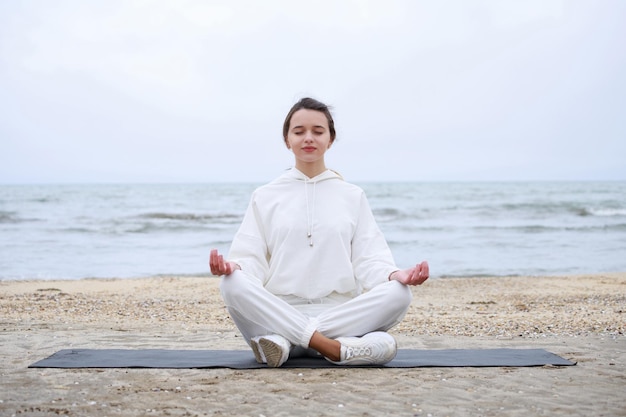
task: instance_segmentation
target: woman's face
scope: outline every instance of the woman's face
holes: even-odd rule
[[[301,109],[292,114],[286,141],[287,147],[294,153],[297,163],[304,163],[308,164],[315,163],[324,162],[324,155],[326,151],[332,144],[327,118],[324,113],[315,110]]]

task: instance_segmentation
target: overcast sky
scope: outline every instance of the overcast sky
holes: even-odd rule
[[[495,0],[491,1],[300,1],[113,0],[0,1],[0,183],[99,182],[158,182],[269,181],[294,163],[292,154],[284,147],[281,134],[283,118],[293,103],[303,96],[313,96],[333,106],[339,139],[327,155],[327,164],[352,181],[559,180],[626,180],[626,1]]]

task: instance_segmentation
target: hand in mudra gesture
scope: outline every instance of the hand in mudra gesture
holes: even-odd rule
[[[429,267],[427,262],[423,261],[412,268],[401,270],[396,271],[390,275],[389,280],[396,280],[401,283],[407,285],[420,285],[424,282],[429,278]]]
[[[224,260],[223,256],[215,249],[212,249],[210,255],[210,261],[209,261],[211,272],[214,276],[228,275],[232,274],[236,269],[240,269],[236,263]]]

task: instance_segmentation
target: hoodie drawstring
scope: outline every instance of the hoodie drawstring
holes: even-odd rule
[[[313,242],[312,232],[314,221],[315,212],[316,190],[316,181],[313,182],[313,202],[312,207],[309,202],[308,187],[309,180],[305,180],[305,196],[307,212],[307,227],[308,225],[307,233],[307,237],[309,240],[309,246],[313,247],[314,243]]]

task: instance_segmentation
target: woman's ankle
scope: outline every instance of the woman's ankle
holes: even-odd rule
[[[322,355],[327,358],[333,361],[337,361],[340,360],[341,350],[341,344],[337,341],[326,337],[317,331],[315,331],[312,336],[309,343],[309,348],[313,349],[317,351]]]

